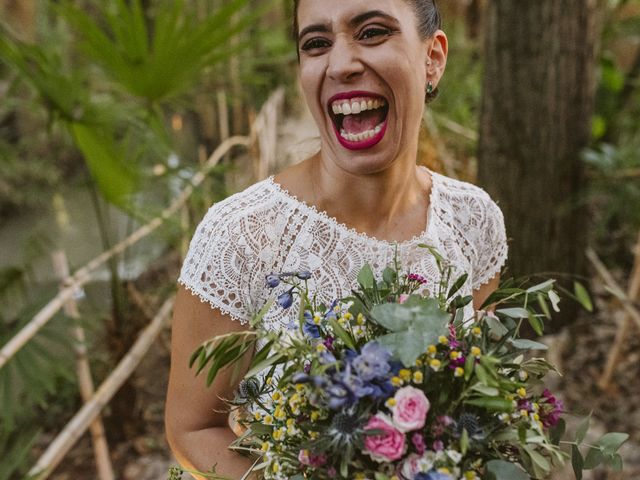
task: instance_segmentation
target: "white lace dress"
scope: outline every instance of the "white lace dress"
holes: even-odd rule
[[[396,244],[359,233],[292,196],[270,177],[212,206],[196,230],[178,281],[201,299],[236,320],[245,323],[270,299],[283,291],[283,286],[271,290],[265,285],[266,274],[307,270],[311,271],[310,290],[326,303],[349,295],[357,283],[356,276],[364,263],[369,263],[377,274],[393,262],[396,249],[404,271],[421,275],[427,279],[424,289],[433,293],[440,279],[434,258],[418,244],[427,244],[437,249],[453,266],[457,277],[466,271],[470,275],[461,292],[466,296],[495,276],[501,269],[507,257],[507,247],[503,216],[499,208],[481,188],[431,172],[432,186],[426,230],[412,239]],[[264,317],[266,328],[282,331],[299,310],[296,303],[286,312],[275,303]],[[471,306],[464,316],[472,315]]]

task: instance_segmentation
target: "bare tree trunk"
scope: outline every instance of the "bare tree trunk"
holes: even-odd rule
[[[509,0],[491,0],[487,12],[485,34],[486,61],[481,113],[479,151],[479,181],[500,204],[505,215],[507,230],[512,239],[509,264],[512,274],[517,276],[542,272],[583,273],[588,217],[579,204],[584,178],[580,153],[590,143],[590,128],[595,96],[597,58],[601,29],[601,0],[540,0],[524,2]],[[575,309],[565,301],[563,321],[569,322],[575,315]]]

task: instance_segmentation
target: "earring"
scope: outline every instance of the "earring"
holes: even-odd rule
[[[434,88],[434,87],[431,81],[429,81],[426,88],[426,92],[427,94],[431,94],[433,92]]]

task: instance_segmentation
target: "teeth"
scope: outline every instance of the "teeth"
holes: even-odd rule
[[[345,139],[352,142],[359,142],[373,137],[377,135],[381,132],[383,124],[382,123],[378,125],[373,129],[369,130],[357,134],[353,134],[346,132],[343,128],[340,132],[340,135]]]
[[[377,109],[382,107],[386,104],[383,100],[375,99],[370,99],[368,100],[362,100],[350,102],[346,101],[337,101],[332,104],[331,108],[334,114],[350,115],[351,114],[358,114],[365,111]]]

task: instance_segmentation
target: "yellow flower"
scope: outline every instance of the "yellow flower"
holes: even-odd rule
[[[272,445],[267,442],[263,442],[261,448],[262,451],[264,452],[268,452],[270,450],[271,446]]]
[[[517,390],[518,397],[525,398],[527,395],[526,389],[523,387],[522,387]]]
[[[281,399],[282,398],[282,394],[278,391],[275,391],[272,395],[272,399],[275,401],[277,401]]]
[[[440,468],[437,471],[444,474],[450,474],[450,470],[448,468],[444,467]]]
[[[532,416],[533,418],[537,423],[540,419],[540,417],[538,413],[533,413],[533,415]]]
[[[310,439],[314,440],[318,438],[319,434],[319,432],[315,431],[310,431],[309,434]]]
[[[478,480],[479,477],[478,477],[474,471],[468,471],[464,473],[464,479],[467,480]]]
[[[343,316],[344,319],[348,321],[350,321],[353,317],[353,316],[350,312],[346,312]]]
[[[316,313],[313,318],[313,322],[315,325],[319,325],[321,323],[322,317],[321,318],[320,314]]]
[[[460,356],[460,352],[456,351],[452,351],[451,350],[450,355],[451,360],[455,360],[459,358]]]
[[[477,337],[479,337],[482,335],[482,331],[480,327],[474,327],[472,330],[472,334]]]
[[[417,371],[413,373],[413,382],[419,384],[423,382],[423,374],[421,371]]]
[[[481,350],[479,347],[475,346],[474,345],[471,349],[471,354],[476,357],[480,357],[481,355]]]
[[[421,367],[423,365],[423,361],[419,358],[417,359],[416,360],[415,365],[419,367]]]
[[[274,473],[278,473],[280,470],[280,466],[278,462],[276,460],[272,465],[272,470]]]
[[[449,343],[449,342],[448,338],[444,336],[440,336],[438,340],[440,344],[444,345],[448,345]]]
[[[320,353],[326,352],[327,350],[326,346],[323,344],[321,343],[316,346],[316,351]]]
[[[385,403],[385,405],[389,408],[391,408],[395,406],[397,402],[396,402],[395,398],[389,398]]]
[[[305,385],[303,384],[296,384],[295,388],[297,392],[301,392],[305,390]]]
[[[429,363],[430,367],[435,371],[437,371],[441,368],[441,364],[440,360],[436,359],[432,359]]]
[[[355,480],[365,480],[366,478],[365,474],[361,472],[359,472],[355,474]]]
[[[539,410],[539,404],[534,402],[533,404],[532,402],[532,408],[534,412],[538,412]]]
[[[313,412],[312,410],[310,417],[312,422],[313,422],[317,421],[320,417],[320,412],[316,410],[314,410]]]
[[[464,375],[464,369],[461,367],[456,367],[454,371],[454,376],[456,377],[460,377]]]
[[[263,423],[266,425],[272,425],[273,423],[273,417],[270,415],[266,415],[263,420]]]
[[[365,321],[365,318],[363,314],[361,313],[360,312],[357,316],[356,323],[359,325],[364,325]]]
[[[274,431],[273,432],[272,437],[273,435],[274,440],[279,441],[284,437],[282,430],[278,429]]]
[[[295,420],[291,418],[289,418],[288,420],[287,418],[286,425],[289,427],[295,424]]]
[[[276,407],[276,408],[274,412],[274,417],[278,420],[284,420],[286,417],[286,413],[280,406]]]
[[[257,421],[261,421],[262,419],[262,414],[260,412],[256,411],[254,414],[254,419]]]
[[[437,352],[437,347],[434,345],[429,345],[427,349],[427,353],[431,356],[434,356]]]
[[[528,411],[524,409],[521,409],[520,411],[520,415],[525,418],[528,417]]]
[[[272,381],[272,377],[267,377],[265,381],[266,384],[270,386],[271,385],[273,380]]]
[[[400,378],[404,381],[408,381],[410,380],[412,375],[410,370],[406,369],[401,369],[399,372],[399,374]]]
[[[401,386],[403,383],[402,379],[399,377],[395,376],[391,378],[391,382],[393,386]]]

